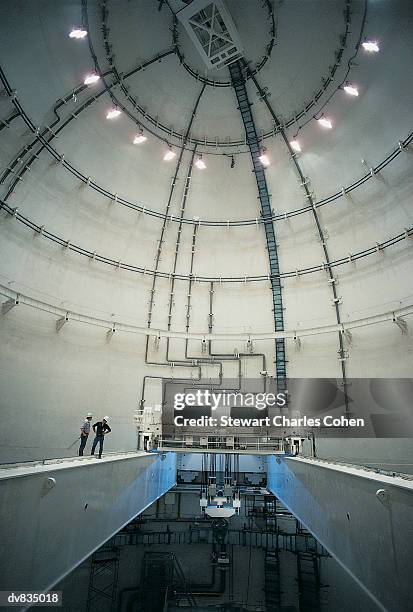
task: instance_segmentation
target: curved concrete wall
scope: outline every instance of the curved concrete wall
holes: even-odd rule
[[[14,433],[6,432],[3,444],[20,448],[7,458],[28,458],[63,453],[85,410],[112,415],[114,427],[113,448],[134,448],[133,413],[138,404],[143,374],[170,375],[170,367],[144,367],[145,338],[116,336],[107,344],[104,329],[66,327],[57,336],[53,319],[33,311],[15,309],[0,319],[2,410]],[[371,3],[366,34],[380,38],[382,50],[375,56],[359,54],[353,75],[362,90],[358,100],[350,100],[338,91],[325,110],[334,117],[335,129],[325,133],[313,120],[299,132],[304,151],[298,158],[318,201],[359,178],[372,167],[388,156],[411,131],[411,82],[401,67],[412,51],[410,4],[402,1]],[[153,278],[107,266],[60,248],[1,211],[0,280],[6,286],[72,310],[146,326]],[[80,182],[44,150],[7,201],[21,213],[67,240],[120,261],[154,268],[163,221],[116,204]],[[34,125],[47,125],[55,119],[52,108],[57,100],[70,92],[93,66],[86,41],[71,41],[66,33],[80,18],[78,3],[68,3],[56,10],[55,2],[14,2],[0,6],[2,68]],[[161,162],[165,144],[153,137],[140,148],[130,144],[137,128],[125,115],[111,123],[104,118],[111,99],[106,93],[64,128],[52,145],[77,168],[110,191],[161,213],[165,213],[176,163]],[[331,260],[367,248],[412,226],[412,152],[407,149],[379,174],[350,194],[319,209]],[[336,269],[343,321],[385,311],[412,301],[411,241],[407,239],[396,246]],[[280,35],[276,76],[268,63],[257,77],[262,86],[268,84],[275,110],[289,117],[294,98],[286,70],[287,60],[295,67],[298,99],[320,83],[343,27],[342,2],[327,2],[319,23],[314,12],[305,13],[308,32],[319,32],[322,24],[335,24],[317,48],[312,62],[303,62],[302,51],[286,35],[288,22],[300,31],[299,6],[295,2],[281,5],[277,16]],[[204,172],[194,169],[184,216],[227,220],[259,218],[259,205],[249,154],[240,154],[233,169],[227,156],[205,155],[208,167]],[[200,227],[197,235],[193,275],[222,276],[268,274],[268,263],[263,227]],[[186,128],[200,88],[172,54],[131,78],[131,85],[150,112],[170,119],[176,128]],[[355,332],[347,366],[349,376],[410,376],[413,364],[411,331],[404,337],[395,325],[387,324]],[[214,332],[273,329],[270,283],[214,284]],[[161,26],[132,39],[118,33],[130,31],[137,9],[126,2],[109,5],[114,48],[122,71],[133,67],[170,44],[164,30],[170,19],[145,1],[140,8]],[[293,329],[336,322],[325,271],[316,274],[283,280],[285,328]],[[275,222],[281,272],[323,263],[323,254],[311,212]],[[340,376],[337,335],[307,338],[299,351],[287,341],[288,373],[292,376]],[[265,141],[273,163],[266,174],[275,212],[293,211],[307,202],[280,137]],[[242,136],[242,126],[232,90],[207,89],[193,126],[194,134]],[[20,117],[0,133],[0,162],[2,171],[32,136]],[[194,282],[190,328],[208,332],[209,285]],[[165,277],[156,280],[152,328],[167,328],[171,282]],[[179,225],[171,220],[166,224],[159,271],[172,271]],[[171,329],[185,330],[188,281],[176,281]],[[100,7],[90,2],[90,29],[96,52],[104,70],[108,67],[102,43]],[[176,271],[189,275],[193,226],[183,225]],[[184,154],[169,212],[178,217],[191,154]],[[247,86],[259,127],[268,128],[272,120],[249,81]],[[362,16],[361,5],[353,4],[354,27],[345,52],[346,61],[353,50]],[[62,106],[61,114],[64,119],[91,93],[99,91],[99,85]],[[255,350],[267,353],[269,373],[273,374],[274,343],[255,344]],[[8,117],[14,107],[5,95],[1,100],[1,117]],[[221,343],[219,351],[246,350],[242,343]],[[171,342],[171,355],[183,358],[183,344]],[[149,389],[148,404],[159,399],[156,382]],[[0,186],[3,198],[14,174]],[[308,53],[315,45],[302,34]],[[164,348],[154,358],[163,362]],[[248,361],[249,375],[257,375]],[[32,427],[27,432],[27,414]]]

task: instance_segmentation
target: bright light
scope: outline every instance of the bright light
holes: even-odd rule
[[[301,146],[299,142],[300,141],[293,139],[295,140],[290,141],[290,145],[292,149],[296,152],[300,152],[302,151]]]
[[[86,37],[87,35],[87,31],[81,28],[73,28],[69,34],[69,37],[75,39],[82,39]]]
[[[264,153],[262,153],[259,157],[260,162],[261,162],[264,167],[268,167],[270,164],[270,160],[268,156]]]
[[[346,93],[352,96],[358,96],[359,94],[357,87],[354,87],[356,86],[350,84],[346,84],[343,88]]]
[[[369,52],[378,52],[379,50],[379,46],[377,41],[369,40],[364,42],[363,41],[362,45],[365,50]]]
[[[84,85],[90,85],[95,83],[100,80],[100,76],[94,73],[93,73],[86,75],[86,76],[84,80]]]
[[[133,144],[139,144],[143,143],[147,141],[147,137],[142,133],[139,133],[134,137]]]
[[[169,161],[173,159],[176,155],[176,154],[172,149],[168,149],[168,150],[165,154],[163,158],[165,161]]]
[[[333,126],[332,122],[329,118],[322,116],[324,117],[319,118],[318,121],[319,124],[328,129],[331,129]]]
[[[121,113],[121,112],[118,108],[114,107],[107,112],[106,117],[108,119],[112,119],[118,117]]]
[[[202,158],[203,157],[199,157],[195,163],[195,166],[199,169],[206,169],[207,166],[206,165]]]

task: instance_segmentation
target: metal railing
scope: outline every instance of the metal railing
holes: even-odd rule
[[[262,217],[269,218],[272,214],[272,208],[263,164],[261,163],[262,147],[256,129],[246,86],[246,80],[241,61],[230,64],[229,69],[232,83],[238,102],[238,106],[244,126],[246,139],[250,152],[258,193]],[[284,331],[282,289],[276,239],[273,220],[264,224],[270,274],[270,283],[272,295],[274,324],[274,331]],[[286,365],[285,342],[284,338],[276,338],[275,343],[275,364],[278,387],[281,392],[286,389]]]
[[[242,546],[286,551],[295,553],[300,552],[309,553],[319,556],[330,556],[325,548],[308,532],[289,533],[278,530],[277,532],[248,529],[228,529],[228,544]],[[119,533],[112,539],[115,546],[141,545],[146,546],[156,545],[212,544],[214,540],[213,531],[208,524],[199,529],[182,530],[178,531],[169,529],[165,531],[150,531],[140,530],[134,533]]]
[[[337,460],[333,458],[321,458],[304,455],[300,455],[299,458],[310,460],[316,464],[318,463],[334,465],[353,468],[381,475],[392,477],[398,477],[409,481],[413,481],[413,474],[409,474],[396,471],[392,471],[386,470],[380,467],[374,467],[368,462],[364,463],[353,461],[355,462]]]
[[[77,456],[65,457],[44,458],[42,459],[1,463],[0,464],[0,470],[7,469],[11,469],[21,467],[31,467],[65,463],[70,463],[76,461],[91,461],[95,458],[91,455]],[[123,455],[121,456],[137,455],[142,454],[142,451],[132,450],[134,451],[117,451],[105,452],[104,456],[107,457]]]
[[[200,436],[192,435],[190,436],[164,437],[159,440],[158,445],[158,449],[163,450],[202,450],[206,452],[243,452],[247,451],[271,453],[284,453],[289,451],[289,445],[284,439],[258,436]]]

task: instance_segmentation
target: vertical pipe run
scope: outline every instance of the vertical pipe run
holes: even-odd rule
[[[341,324],[341,319],[339,303],[336,286],[336,279],[333,274],[330,264],[330,260],[325,237],[322,229],[315,202],[295,153],[292,148],[285,132],[273,108],[269,102],[266,93],[259,84],[255,76],[250,73],[251,78],[257,90],[265,104],[275,124],[279,130],[282,138],[288,150],[292,162],[299,178],[308,202],[312,208],[313,217],[316,224],[317,230],[322,247],[325,260],[325,268],[329,278],[333,297],[333,302],[337,323]],[[345,404],[346,413],[349,412],[348,386],[345,359],[346,359],[346,353],[343,340],[343,332],[339,330],[338,337],[340,366],[342,375],[342,382]],[[246,64],[244,69],[249,70]]]

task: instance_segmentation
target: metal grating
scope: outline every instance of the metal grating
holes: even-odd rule
[[[322,607],[320,595],[320,577],[319,558],[311,553],[297,552],[297,577],[299,593],[299,598],[300,612],[318,612]]]
[[[177,16],[209,69],[219,69],[239,59],[243,56],[242,44],[234,23],[222,0],[194,0],[188,6],[178,12]]]
[[[260,146],[247,93],[245,77],[243,73],[241,63],[237,61],[229,66],[232,84],[236,94],[239,108],[244,125],[247,143],[249,147],[255,174],[261,208],[261,212],[264,222],[270,271],[270,279],[272,293],[275,331],[284,331],[282,291],[276,241],[272,217],[272,213],[264,169],[259,159],[260,153]],[[278,391],[283,392],[286,388],[286,366],[285,339],[275,339],[276,357],[275,363]]]
[[[88,612],[115,612],[116,608],[116,597],[118,580],[119,558],[119,548],[113,544],[114,539],[112,539],[92,555],[86,610]]]

